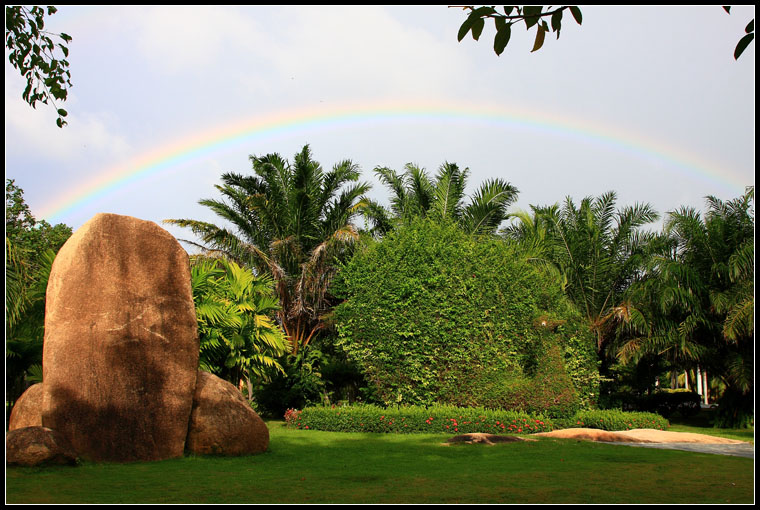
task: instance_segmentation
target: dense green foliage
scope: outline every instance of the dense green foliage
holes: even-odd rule
[[[193,257],[191,268],[191,280],[200,340],[200,368],[217,375],[237,385],[242,380],[248,381],[249,392],[253,381],[268,380],[274,370],[284,371],[276,359],[288,351],[289,345],[282,331],[272,318],[278,306],[271,279],[264,275],[257,276],[233,262],[221,259]]]
[[[465,408],[439,405],[427,407],[417,406],[381,407],[370,405],[353,405],[349,406],[313,406],[298,410],[288,410],[284,416],[288,427],[300,429],[347,432],[408,433],[447,433],[454,434],[477,433],[506,434],[530,434],[566,428],[578,427],[614,431],[642,428],[665,430],[669,427],[668,421],[658,414],[643,412],[625,412],[618,410],[595,410],[579,411],[570,417],[554,419],[529,413],[481,408]]]
[[[165,222],[189,228],[201,239],[202,244],[192,243],[207,251],[218,252],[259,274],[267,273],[273,278],[280,303],[278,319],[289,339],[293,355],[310,343],[324,327],[321,317],[332,305],[326,292],[335,270],[335,259],[348,256],[353,243],[359,236],[351,222],[363,203],[362,198],[370,186],[358,182],[359,168],[349,160],[344,160],[326,172],[314,158],[308,145],[295,155],[292,164],[277,153],[259,157],[251,156],[253,175],[226,173],[222,176],[223,186],[216,186],[223,198],[200,200],[200,204],[208,207],[231,227],[188,219],[165,220]]]
[[[739,198],[725,202],[713,197],[707,197],[708,210],[704,216],[694,209],[683,207],[668,214],[663,232],[657,241],[658,245],[649,259],[647,269],[626,291],[629,313],[617,330],[620,336],[619,357],[627,361],[654,355],[666,358],[674,368],[682,370],[701,366],[713,375],[721,378],[726,387],[720,407],[725,415],[721,425],[731,427],[751,425],[753,418],[754,328],[754,187]]]
[[[455,223],[418,219],[388,235],[381,242],[369,242],[341,271],[334,291],[347,299],[335,309],[334,319],[339,335],[338,344],[357,365],[382,402],[429,405],[434,403],[512,409],[560,416],[572,414],[580,404],[589,405],[598,384],[595,347],[587,327],[564,297],[559,284],[529,263],[516,244],[497,239],[481,239],[465,234]]]
[[[13,180],[6,180],[6,273],[6,309],[5,335],[6,341],[6,400],[13,403],[30,382],[40,382],[44,331],[45,295],[51,267],[56,253],[71,235],[71,228],[61,223],[51,227],[45,220],[37,222],[23,198],[23,190],[16,186]]]
[[[649,204],[639,204],[616,209],[616,192],[609,192],[597,197],[585,197],[578,206],[567,196],[562,205],[533,207],[533,216],[525,213],[516,214],[518,221],[505,230],[505,234],[530,248],[535,261],[549,265],[557,271],[568,296],[590,324],[597,336],[597,348],[601,351],[612,335],[618,316],[626,311],[622,305],[622,293],[646,263],[648,246],[654,234],[641,231],[642,227],[656,220],[658,215]]]
[[[383,184],[387,186],[391,194],[390,209],[369,200],[362,213],[372,226],[371,231],[376,236],[383,235],[399,225],[407,224],[415,218],[426,217],[436,221],[454,221],[466,232],[473,234],[495,234],[502,222],[506,219],[509,206],[517,199],[518,189],[502,179],[489,179],[482,183],[465,203],[465,190],[469,173],[469,168],[460,169],[457,164],[445,162],[439,168],[434,178],[430,177],[424,168],[408,163],[403,174],[398,174],[395,170],[385,167],[375,167],[375,173]]]

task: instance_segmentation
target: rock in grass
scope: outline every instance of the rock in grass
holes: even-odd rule
[[[267,450],[269,442],[269,432],[266,425],[235,386],[210,373],[199,371],[187,439],[186,448],[188,452],[199,454],[213,454],[234,456],[260,453]]]
[[[11,412],[9,419],[8,430],[11,430],[35,426],[42,426],[42,417],[41,419],[43,391],[42,383],[36,383],[25,390],[15,403]]]
[[[43,363],[43,381],[42,424],[61,434],[83,458],[96,461],[147,461],[178,457],[183,454],[197,371],[199,350],[196,316],[192,295],[188,255],[173,236],[153,222],[112,214],[97,214],[74,233],[59,251],[52,267],[47,290]]]
[[[32,426],[10,430],[6,436],[6,464],[12,466],[73,465],[77,465],[77,454],[66,440],[54,430],[39,426]]]

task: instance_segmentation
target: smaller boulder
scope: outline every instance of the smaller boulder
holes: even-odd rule
[[[42,408],[43,388],[42,383],[38,383],[31,386],[25,390],[15,403],[10,415],[8,427],[8,431],[22,428],[35,426],[42,427]]]
[[[252,408],[237,388],[230,383],[210,373],[199,371],[197,379],[185,448],[189,453],[204,454],[213,454],[234,456],[260,453],[266,451],[269,443],[269,432],[265,423]]]
[[[25,467],[48,465],[76,465],[78,456],[69,443],[63,437],[52,429],[40,426],[32,426],[10,430],[6,436],[6,461],[8,466],[27,466]]]

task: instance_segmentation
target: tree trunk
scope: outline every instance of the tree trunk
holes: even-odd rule
[[[696,369],[696,376],[697,392],[700,396],[703,395],[702,374],[699,366],[697,366]]]

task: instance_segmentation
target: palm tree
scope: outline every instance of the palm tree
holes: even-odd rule
[[[236,384],[241,381],[247,382],[251,396],[252,378],[268,382],[272,371],[284,372],[277,359],[289,350],[288,342],[278,325],[270,318],[279,307],[273,288],[273,282],[268,275],[254,275],[251,271],[225,259],[194,256],[191,260],[191,280],[198,324],[200,343],[199,365],[201,369],[215,374]]]
[[[332,305],[327,289],[336,270],[335,260],[347,256],[359,235],[352,221],[365,204],[363,197],[369,189],[369,184],[358,183],[359,168],[349,160],[338,163],[329,171],[324,171],[306,144],[295,156],[292,164],[276,153],[261,157],[251,156],[253,175],[226,173],[222,175],[223,186],[215,186],[223,196],[223,200],[209,199],[199,201],[228,223],[230,228],[190,219],[171,219],[164,222],[190,228],[200,239],[200,243],[186,241],[209,252],[218,252],[242,265],[252,268],[256,274],[268,274],[273,278],[280,303],[278,318],[290,342],[292,355],[306,346],[325,325],[321,317]]]
[[[612,331],[612,326],[620,315],[624,313],[621,298],[623,292],[643,265],[647,246],[653,235],[640,231],[641,227],[656,220],[659,215],[647,204],[637,204],[615,211],[616,193],[608,192],[596,198],[585,197],[578,208],[568,196],[562,206],[533,207],[533,216],[524,212],[513,215],[518,221],[502,231],[506,237],[518,240],[535,254],[535,259],[544,264],[553,264],[562,277],[568,295],[585,316],[597,337],[597,348],[601,353]]]
[[[725,202],[711,196],[707,197],[708,210],[703,218],[694,208],[684,207],[669,213],[662,238],[664,248],[654,257],[643,278],[631,287],[630,297],[637,315],[620,328],[626,333],[636,332],[619,348],[620,359],[631,359],[646,353],[665,354],[678,359],[682,366],[701,364],[722,378],[727,387],[724,401],[729,403],[734,415],[725,419],[732,426],[744,425],[752,411],[754,343],[754,219],[751,204],[755,198],[752,186],[741,198]]]
[[[466,233],[494,235],[499,226],[507,217],[507,209],[517,199],[518,189],[502,179],[491,179],[484,182],[470,198],[469,203],[463,204],[469,169],[460,169],[456,164],[445,162],[440,166],[434,180],[430,178],[424,169],[410,163],[405,166],[405,171],[402,175],[387,167],[378,167],[374,170],[379,179],[391,190],[390,210],[374,202],[369,203],[364,212],[367,219],[373,226],[372,231],[378,235],[382,235],[398,224],[406,223],[416,217],[429,217],[437,221],[451,220],[457,222]]]
[[[6,399],[13,403],[22,393],[28,383],[41,382],[41,369],[44,332],[45,300],[47,284],[54,259],[56,254],[52,249],[48,249],[38,255],[33,264],[19,253],[19,249],[6,236]]]

